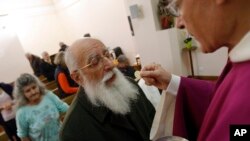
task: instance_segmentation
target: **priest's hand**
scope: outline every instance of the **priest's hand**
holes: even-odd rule
[[[160,89],[164,90],[167,89],[168,86],[171,79],[171,73],[167,72],[166,70],[161,67],[161,65],[153,63],[153,64],[148,65],[146,66],[142,69],[140,74],[143,79],[144,79],[146,84],[149,85],[153,85]]]

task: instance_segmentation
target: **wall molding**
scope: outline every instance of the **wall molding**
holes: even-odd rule
[[[79,0],[57,0],[55,1],[54,2],[55,8],[59,11],[60,11],[69,7],[70,7],[75,4],[81,1]]]
[[[10,17],[26,17],[39,16],[49,14],[54,14],[56,13],[56,9],[55,9],[54,5],[47,5],[43,6],[39,6],[27,8],[14,9],[9,13]]]
[[[198,75],[192,76],[188,75],[190,76],[187,77],[192,78],[204,80],[210,80],[215,81],[220,77],[218,76],[205,76],[201,75],[203,76]]]

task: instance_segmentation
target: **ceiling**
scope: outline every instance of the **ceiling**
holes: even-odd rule
[[[45,6],[54,5],[54,1],[56,0],[0,0],[0,17],[2,14],[2,16],[7,14],[13,10],[23,9],[30,8],[40,7]],[[57,0],[55,1],[59,1],[61,0]]]

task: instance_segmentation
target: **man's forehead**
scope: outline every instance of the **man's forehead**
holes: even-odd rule
[[[87,54],[91,53],[89,54],[94,53],[102,53],[108,49],[102,44],[94,44],[96,45],[89,46],[84,49],[84,52]]]
[[[104,47],[104,44],[100,41],[96,39],[86,39],[84,40],[83,40],[82,44],[83,48],[89,49],[94,48],[100,48]]]
[[[81,50],[77,53],[81,54],[79,55],[82,56],[84,60],[88,59],[94,57],[92,56],[100,55],[104,54],[108,49],[101,43],[96,43],[89,46],[86,46]]]
[[[96,48],[104,46],[103,43],[96,39],[82,39],[78,40],[74,43],[73,44],[70,48],[70,50],[76,53],[76,54],[88,51],[94,48]]]

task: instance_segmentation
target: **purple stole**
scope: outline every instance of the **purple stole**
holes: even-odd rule
[[[250,61],[236,63],[228,62],[221,75],[219,79],[215,84],[211,82],[200,80],[196,80],[182,77],[180,85],[177,96],[176,102],[173,134],[179,136],[187,138],[191,141],[229,141],[229,126],[232,124],[250,124]]]

